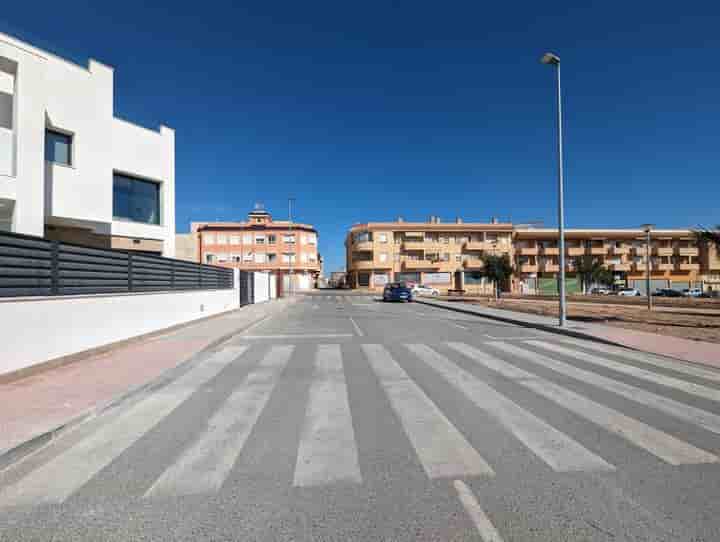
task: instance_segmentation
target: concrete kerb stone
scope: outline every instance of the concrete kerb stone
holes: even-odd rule
[[[62,434],[84,422],[88,421],[111,409],[119,407],[128,400],[146,391],[160,389],[201,361],[214,349],[229,340],[235,335],[256,324],[260,320],[273,315],[263,315],[215,339],[201,350],[183,362],[163,372],[154,378],[137,386],[132,387],[118,395],[89,409],[65,422],[34,436],[27,440],[6,450],[0,450],[0,472],[5,470],[15,465],[57,438]],[[287,305],[295,301],[287,299]]]

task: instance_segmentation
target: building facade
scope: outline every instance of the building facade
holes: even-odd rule
[[[482,263],[481,256],[486,252],[499,255],[507,254],[510,258],[514,257],[512,238],[513,231],[512,224],[502,223],[495,219],[488,223],[464,223],[459,218],[453,223],[442,223],[438,217],[433,216],[426,222],[406,222],[400,218],[394,222],[382,222],[353,225],[346,238],[347,284],[352,288],[367,288],[380,291],[386,283],[393,281],[410,281],[430,285],[444,292],[450,289],[464,290],[470,293],[488,293],[492,291],[492,286],[481,273]]]
[[[173,257],[175,238],[174,182],[175,178],[174,131],[165,126],[150,130],[115,117],[113,113],[114,69],[91,59],[86,67],[71,62],[0,32],[0,229],[103,247],[145,251]]]
[[[190,232],[196,234],[198,246],[197,254],[200,262],[251,271],[270,271],[285,277],[286,290],[292,275],[293,289],[306,290],[314,287],[321,270],[321,263],[318,251],[318,234],[314,226],[286,221],[275,221],[266,210],[257,209],[249,213],[247,222],[212,222],[192,223]]]
[[[352,227],[346,238],[347,282],[351,288],[365,288],[378,291],[388,282],[405,280],[430,285],[444,292],[454,289],[472,293],[492,293],[491,285],[483,278],[481,257],[485,254],[508,255],[514,267],[513,277],[504,289],[519,293],[551,295],[557,293],[557,279],[559,272],[558,229],[519,227],[509,223],[464,223],[458,219],[453,223],[443,223],[436,216],[424,223],[399,221],[393,222],[359,224]],[[577,270],[577,259],[588,255],[611,271],[617,286],[635,287],[644,293],[646,289],[646,233],[640,229],[567,229],[565,239],[567,288],[569,293],[580,292],[582,286]],[[699,244],[690,229],[658,229],[651,231],[650,261],[651,267],[651,291],[662,288],[682,289],[701,286],[704,290],[720,290],[720,259],[715,245]]]

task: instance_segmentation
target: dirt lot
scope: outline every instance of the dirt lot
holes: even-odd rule
[[[593,322],[629,329],[633,329],[690,339],[720,343],[720,306],[716,304],[705,304],[691,308],[681,304],[675,307],[658,307],[651,314],[642,306],[619,304],[609,304],[578,302],[568,302],[568,316],[570,320]],[[497,301],[477,298],[464,300],[468,302],[482,304],[490,307],[551,316],[558,316],[558,300],[508,299]]]

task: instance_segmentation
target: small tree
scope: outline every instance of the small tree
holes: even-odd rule
[[[720,251],[720,224],[715,227],[715,230],[702,228],[704,229],[695,230],[694,233],[698,242],[705,242],[715,244]]]
[[[601,266],[594,278],[594,280],[602,284],[604,284],[610,287],[614,287],[615,278],[614,274],[610,270],[606,268]]]
[[[512,265],[507,254],[500,256],[490,254],[486,254],[481,257],[483,264],[483,275],[493,282],[494,288],[495,298],[498,299],[500,285],[506,283],[513,273]]]
[[[590,255],[586,255],[575,259],[575,267],[581,280],[583,294],[586,294],[588,286],[593,282],[601,282],[600,278],[603,273],[604,269],[601,263],[597,258]]]

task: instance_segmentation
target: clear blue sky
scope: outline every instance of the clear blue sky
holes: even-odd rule
[[[237,1],[181,2],[66,2],[52,15],[32,2],[4,3],[0,28],[72,59],[92,57],[116,67],[116,115],[151,127],[163,122],[176,129],[177,230],[187,231],[190,220],[240,219],[258,200],[277,216],[286,218],[288,195],[297,197],[297,219],[317,225],[328,272],[344,265],[343,237],[354,222],[395,218],[424,219],[431,214],[481,221],[496,216],[518,222],[539,220],[556,225],[554,91],[553,71],[537,61],[543,51],[554,50],[562,57],[566,115],[567,227],[634,226],[644,222],[677,227],[720,223],[720,18],[720,5],[707,2],[439,2]]]

